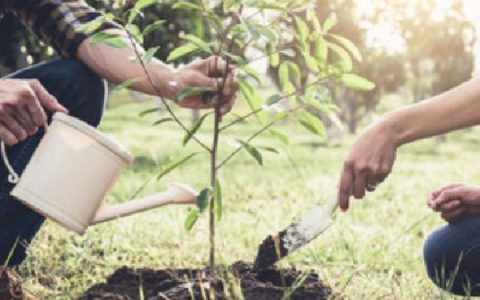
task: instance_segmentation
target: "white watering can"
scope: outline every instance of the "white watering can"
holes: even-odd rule
[[[10,165],[6,155],[5,144],[1,141],[1,153],[10,174],[8,178],[10,182],[16,184],[10,194],[35,211],[55,221],[66,228],[82,235],[90,225],[114,219],[168,204],[192,204],[196,203],[197,192],[191,187],[181,184],[173,184],[167,191],[116,205],[109,206],[104,203],[104,199],[124,169],[133,159],[130,153],[121,145],[112,139],[104,135],[91,126],[75,118],[62,113],[55,113],[53,120],[20,178]]]

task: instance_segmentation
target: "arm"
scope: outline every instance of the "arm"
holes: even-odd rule
[[[148,79],[141,64],[138,60],[130,61],[130,57],[136,57],[136,51],[143,55],[144,50],[140,45],[132,43],[125,31],[118,29],[107,29],[108,33],[120,36],[128,46],[124,48],[114,48],[100,42],[91,44],[90,38],[85,39],[78,48],[77,57],[102,77],[113,83],[117,84],[130,79],[134,79],[133,89],[152,95],[159,93],[163,98],[174,99],[176,94],[187,87],[207,87],[216,92],[222,84],[222,78],[227,75],[224,92],[225,101],[222,107],[222,115],[232,108],[235,91],[235,78],[230,67],[226,75],[226,64],[221,58],[213,56],[204,60],[199,60],[178,69],[174,69],[155,58],[151,60],[146,69],[153,82]],[[201,100],[201,95],[188,97],[180,103],[181,106],[198,109],[212,106],[212,104],[206,105]],[[217,74],[217,78],[211,77],[210,74]]]
[[[408,143],[418,139],[429,137],[465,127],[480,124],[480,77],[471,80],[451,90],[439,95],[413,105],[408,106],[393,112],[386,117],[384,126],[389,126],[393,129],[394,139],[398,145]]]
[[[82,29],[83,25],[100,18],[102,14],[80,0],[65,0],[61,1],[47,0],[40,1],[32,0],[20,0],[13,3],[10,8],[22,21],[44,41],[56,49],[62,56],[78,58],[101,76],[114,83],[119,83],[129,79],[135,79],[139,81],[133,86],[137,90],[154,95],[158,90],[162,96],[172,99],[178,92],[187,87],[209,87],[215,94],[222,85],[224,94],[221,112],[226,113],[232,108],[235,97],[235,77],[231,68],[227,71],[225,62],[220,58],[212,57],[208,59],[197,61],[177,70],[172,69],[155,58],[146,68],[154,81],[155,87],[148,81],[139,62],[130,63],[130,57],[135,56],[134,47],[123,28],[115,22],[104,20],[98,28],[86,34]],[[124,49],[117,49],[100,42],[91,44],[91,38],[95,33],[103,31],[120,35],[125,41],[128,47]],[[214,102],[207,105],[202,102],[201,95],[187,97],[180,105],[191,108],[201,108],[212,107]],[[140,45],[134,45],[140,53],[145,52]],[[226,76],[226,82],[221,80]]]
[[[368,127],[353,144],[346,158],[340,178],[338,193],[339,205],[344,212],[348,209],[351,194],[356,198],[363,198],[366,191],[373,191],[388,175],[392,169],[398,146],[420,139],[429,137],[465,127],[480,124],[480,78],[475,78],[449,91],[421,102],[396,110],[388,114],[380,121]]]

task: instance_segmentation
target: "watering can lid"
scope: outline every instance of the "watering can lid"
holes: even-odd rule
[[[86,123],[76,118],[63,113],[55,113],[53,116],[53,120],[59,121],[76,129],[82,132],[97,141],[117,155],[122,159],[129,163],[133,161],[133,157],[124,146],[111,137],[105,135],[100,132],[93,127]]]

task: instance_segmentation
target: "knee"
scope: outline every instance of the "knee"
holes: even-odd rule
[[[79,118],[93,126],[97,126],[100,122],[105,105],[107,88],[105,80],[103,79],[91,70],[83,63],[75,59],[62,59],[64,65],[63,70],[68,70],[68,77],[70,82],[71,94],[72,96],[77,98],[77,100],[71,108],[71,114]]]
[[[445,252],[444,245],[442,245],[439,229],[430,234],[427,238],[424,243],[423,251],[424,261],[426,270],[429,277],[435,284],[439,285],[440,281],[441,281],[440,277],[445,273]]]
[[[461,245],[461,241],[455,239],[455,233],[450,231],[449,224],[436,230],[429,235],[425,241],[423,251],[424,260],[425,266],[428,276],[435,285],[448,292],[458,295],[465,295],[471,291],[471,288],[468,288],[468,278],[465,276],[467,272],[463,255],[463,251],[464,247]]]

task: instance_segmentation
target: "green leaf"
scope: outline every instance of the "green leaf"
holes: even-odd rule
[[[172,5],[172,9],[176,9],[191,10],[200,10],[203,8],[199,5],[191,2],[176,2],[176,3]]]
[[[285,91],[286,87],[291,85],[291,83],[289,77],[288,64],[287,66],[286,62],[282,62],[279,67],[278,70],[279,81],[282,91]]]
[[[214,210],[216,220],[221,220],[223,212],[222,190],[220,183],[218,179],[216,179],[214,191],[214,202],[215,200],[214,207],[215,212]]]
[[[171,117],[166,117],[159,119],[155,121],[152,125],[153,126],[159,125],[166,122],[172,121],[175,120]]]
[[[239,69],[252,78],[259,84],[257,85],[262,85],[262,82],[258,73],[256,70],[246,65],[243,65],[239,67]]]
[[[263,165],[263,159],[261,153],[254,147],[250,144],[246,142],[239,139],[236,139],[241,145],[243,149],[244,149],[256,160],[259,165]]]
[[[142,57],[142,62],[146,65],[148,65],[156,52],[158,51],[159,47],[152,47],[145,52]]]
[[[143,31],[143,34],[144,36],[147,35],[152,32],[160,28],[162,28],[166,21],[164,20],[158,20],[153,23],[148,25]]]
[[[262,150],[274,153],[279,154],[279,151],[276,149],[272,147],[268,147],[262,146],[263,147],[259,147],[259,149],[263,149]]]
[[[137,25],[133,24],[128,24],[124,27],[128,30],[127,31],[134,39],[136,41],[140,44],[143,44],[143,36],[140,30]]]
[[[199,217],[199,213],[197,209],[193,209],[195,210],[191,210],[189,214],[187,216],[184,222],[184,227],[186,231],[190,231],[193,227],[197,221]]]
[[[375,88],[375,84],[372,82],[358,75],[349,73],[347,73],[342,75],[340,79],[340,83],[349,88],[362,91],[369,91]]]
[[[311,132],[323,138],[326,138],[326,131],[325,127],[321,121],[316,117],[308,112],[304,111],[299,121],[301,125]]]
[[[195,45],[200,49],[206,52],[211,53],[213,53],[212,52],[209,45],[204,41],[198,37],[195,36],[190,34],[188,34],[182,37],[182,39],[184,39],[190,42]]]
[[[161,2],[158,0],[138,0],[135,4],[134,8],[140,11],[141,10],[147,7]]]
[[[285,134],[279,131],[272,129],[270,129],[270,133],[278,140],[284,144],[287,145],[289,144],[289,137]]]
[[[79,31],[89,34],[99,29],[106,19],[107,20],[113,20],[114,18],[113,14],[112,13],[108,13],[103,15],[102,15],[86,23],[79,26]]]
[[[273,2],[263,2],[258,5],[258,8],[263,9],[268,9],[275,10],[286,11],[287,9],[284,5],[279,3]]]
[[[314,72],[318,72],[319,71],[318,62],[311,56],[309,52],[303,50],[302,55],[306,64],[310,71]]]
[[[167,58],[167,62],[170,62],[189,54],[199,50],[198,46],[197,46],[193,44],[189,43],[182,46],[178,47],[171,51],[168,57]]]
[[[185,156],[179,159],[173,161],[169,163],[165,166],[162,169],[160,173],[157,177],[157,180],[161,179],[164,176],[182,164],[186,162],[196,155],[198,153],[192,153],[190,154]]]
[[[295,17],[295,21],[297,26],[301,41],[306,41],[309,35],[309,29],[306,23],[301,19],[296,16]]]
[[[272,105],[278,102],[283,99],[283,96],[282,96],[278,94],[275,94],[271,96],[266,100],[266,104],[268,105]]]
[[[157,107],[153,108],[147,109],[139,113],[139,117],[143,117],[148,114],[150,114],[156,112],[160,110],[160,108]]]
[[[352,55],[357,61],[361,62],[362,60],[362,56],[359,50],[354,44],[353,42],[346,38],[335,34],[330,34],[328,35],[337,41],[337,42],[352,54]]]
[[[213,90],[209,87],[188,87],[186,88],[185,88],[176,94],[175,99],[176,102],[180,102],[186,98],[187,97],[201,94],[205,92],[210,92]]]
[[[234,64],[242,66],[247,64],[246,63],[245,60],[241,56],[233,54],[229,52],[225,51],[223,51],[223,55],[231,60]]]
[[[315,55],[321,64],[322,63],[326,62],[328,57],[328,47],[325,39],[321,36],[320,35],[316,37],[315,42]]]
[[[252,111],[256,111],[255,115],[257,119],[260,123],[264,123],[266,120],[266,116],[264,112],[260,110],[261,106],[262,106],[262,102],[258,93],[249,83],[242,78],[238,78],[238,86],[241,93],[243,97],[247,102],[247,103]]]
[[[336,24],[337,22],[333,15],[330,15],[326,20],[323,25],[323,31],[326,33],[332,29]]]
[[[280,59],[279,54],[278,52],[274,52],[269,55],[269,61],[270,65],[274,67],[278,66],[279,62]]]
[[[197,201],[196,202],[198,209],[199,212],[202,213],[205,211],[209,204],[209,201],[211,197],[211,189],[209,188],[204,188],[199,194],[197,197]]]
[[[327,43],[328,47],[336,53],[340,60],[340,62],[343,67],[345,71],[351,71],[353,67],[353,63],[351,58],[348,52],[341,47],[336,44],[328,42]]]
[[[224,0],[223,3],[223,10],[226,14],[236,3],[237,5],[238,0]]]
[[[197,120],[188,131],[185,135],[183,139],[183,146],[184,146],[188,143],[198,130],[201,126],[206,117],[211,113],[206,113]]]
[[[100,42],[104,43],[112,47],[117,48],[123,48],[128,47],[126,43],[118,34],[114,34],[105,32],[98,32],[91,36],[89,40],[92,44]]]
[[[307,10],[306,12],[307,20],[310,21],[313,26],[313,30],[314,29],[316,34],[321,34],[322,32],[322,28],[320,24],[319,20],[314,10]]]
[[[129,79],[117,85],[116,85],[114,90],[116,91],[128,88],[130,87],[138,81],[140,79],[134,78],[130,79]]]
[[[263,36],[272,47],[276,47],[278,40],[277,33],[272,29],[268,27],[262,26],[256,26],[255,29],[256,33],[261,36]]]

